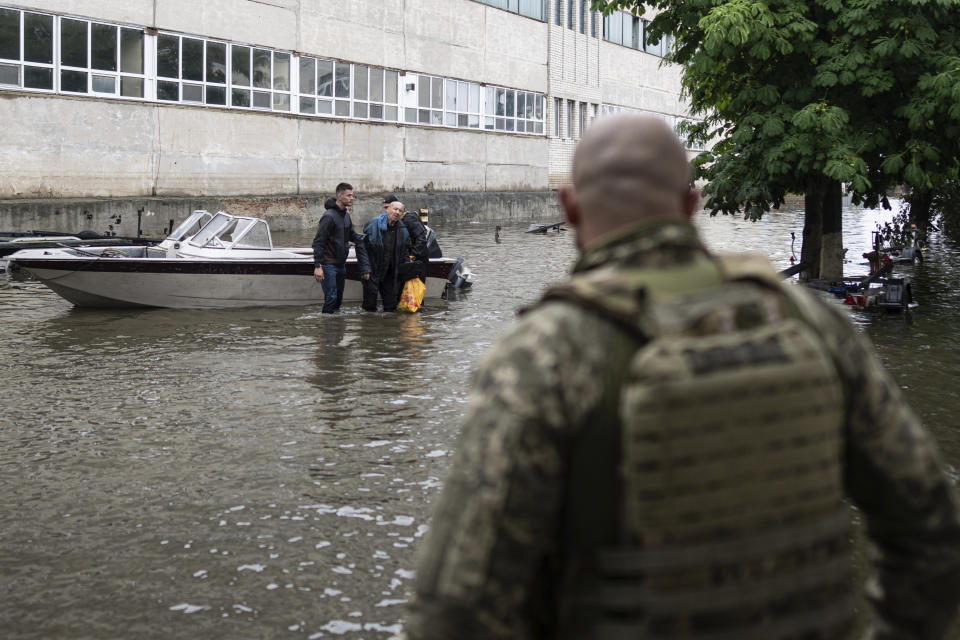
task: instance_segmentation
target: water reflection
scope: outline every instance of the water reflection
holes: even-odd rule
[[[9,638],[142,637],[260,638],[284,634],[385,638],[398,629],[411,588],[413,553],[452,451],[473,364],[514,320],[516,309],[535,300],[546,285],[564,277],[574,259],[572,233],[525,234],[526,224],[503,223],[497,244],[493,223],[439,227],[438,234],[446,255],[464,255],[478,277],[475,289],[429,305],[419,314],[367,314],[354,307],[326,317],[318,307],[215,311],[78,311],[34,281],[0,278],[0,529],[5,537],[0,554],[0,626]],[[953,417],[960,409],[953,377],[960,373],[957,247],[935,237],[925,263],[914,270],[915,294],[922,304],[909,317],[852,312],[936,435],[953,466],[960,462],[960,435]],[[780,268],[789,265],[791,230],[800,236],[802,213],[784,210],[757,222],[698,216],[708,244],[719,250],[755,249],[769,254]],[[868,246],[874,218],[889,214],[846,210],[848,255],[857,256]],[[858,257],[847,265],[849,274],[867,270]],[[308,243],[310,238],[277,239],[280,244]]]

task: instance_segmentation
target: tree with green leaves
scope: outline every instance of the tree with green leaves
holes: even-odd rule
[[[713,145],[695,161],[696,177],[705,180],[706,206],[714,213],[743,212],[751,220],[782,204],[788,194],[804,194],[806,212],[801,260],[810,265],[809,278],[842,276],[841,186],[845,184],[857,202],[875,205],[893,185],[907,184],[922,194],[957,176],[960,141],[960,0],[594,0],[593,7],[607,13],[619,9],[641,13],[647,6],[656,13],[646,36],[653,41],[672,34],[676,44],[666,60],[683,66],[683,87],[693,115],[703,119],[685,131],[690,138]]]

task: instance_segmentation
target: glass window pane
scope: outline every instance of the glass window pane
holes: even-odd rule
[[[355,65],[354,68],[354,98],[358,100],[368,100],[368,67],[359,65]]]
[[[87,46],[87,22],[68,19],[61,19],[61,64],[78,67],[88,67]]]
[[[545,3],[541,0],[519,0],[519,14],[527,16],[541,21],[545,20]]]
[[[290,111],[290,95],[283,93],[277,93],[273,95],[273,109],[280,111]]]
[[[495,93],[495,88],[487,86],[489,87],[485,87],[485,94],[484,109],[486,114],[491,115],[495,113],[496,104]]]
[[[398,108],[395,106],[386,106],[385,109],[384,119],[388,121],[396,122],[398,118]]]
[[[199,102],[203,102],[203,89],[202,85],[194,85],[184,84],[182,88],[182,98],[184,101]]]
[[[354,117],[359,118],[367,118],[367,103],[363,102],[354,102]]]
[[[430,77],[421,75],[418,79],[417,85],[418,89],[418,107],[430,107]]]
[[[431,103],[432,108],[437,109],[442,109],[443,105],[443,80],[440,78],[432,78]]]
[[[425,124],[429,124],[430,120],[430,113],[429,109],[419,109],[418,112],[418,123]]]
[[[468,127],[473,128],[479,128],[480,124],[480,117],[476,115],[468,115]]]
[[[318,82],[317,95],[328,97],[333,97],[333,62],[329,60],[317,60],[317,66]]]
[[[446,80],[446,91],[445,108],[449,111],[456,111],[456,95],[457,97],[456,81],[452,80]]]
[[[231,93],[231,105],[237,107],[250,107],[250,91],[245,89],[233,89]]]
[[[496,111],[495,115],[500,116],[504,116],[506,113],[506,91],[503,89],[496,89]]]
[[[53,89],[53,73],[51,68],[45,68],[26,66],[24,68],[24,87],[28,88],[45,89]]]
[[[0,84],[19,86],[20,81],[19,70],[20,69],[19,65],[4,64],[0,64]]]
[[[335,106],[335,114],[338,116],[349,117],[350,113],[350,105],[349,101],[337,100]]]
[[[379,68],[370,68],[370,91],[369,100],[376,102],[382,102],[384,93],[383,90],[384,70]]]
[[[440,125],[443,123],[443,112],[438,110],[434,110],[430,112],[431,116],[431,124]]]
[[[120,33],[120,68],[121,72],[142,74],[144,71],[144,55],[143,32],[138,30],[133,29],[123,28]]]
[[[108,71],[117,71],[117,27],[108,25],[93,23],[91,27],[91,66],[96,69]]]
[[[190,80],[203,81],[203,41],[189,38],[182,38],[182,78]]]
[[[121,77],[120,83],[121,87],[121,95],[127,97],[143,97],[143,87],[144,81],[142,78],[130,77]]]
[[[384,102],[392,104],[396,104],[398,101],[398,73],[395,71],[387,71],[385,74],[385,98]]]
[[[61,91],[85,93],[88,91],[87,80],[87,73],[78,71],[61,70]]]
[[[116,77],[110,76],[93,75],[92,77],[91,88],[93,92],[115,94],[116,92]]]
[[[257,88],[262,88],[269,89],[271,86],[271,55],[270,51],[255,49],[253,55],[253,86]],[[255,98],[254,105],[258,106]],[[269,108],[269,100],[266,107]]]
[[[157,40],[157,61],[158,75],[163,77],[174,78],[179,78],[179,38],[175,36],[160,34]]]
[[[506,121],[506,131],[514,131],[515,120],[511,118],[507,118]]]
[[[15,60],[20,60],[20,12],[16,10],[0,8],[0,58]],[[15,84],[19,84],[18,80]]]
[[[478,114],[480,105],[479,103],[480,91],[480,85],[470,83],[469,88],[469,112]]]
[[[249,47],[232,45],[231,50],[231,78],[234,85],[249,87],[250,85],[250,73],[251,51]]]
[[[409,123],[417,123],[417,110],[410,108],[405,108],[405,121]]]
[[[462,127],[468,127],[468,120],[469,116],[465,114],[456,115],[458,119],[457,126]]]
[[[52,16],[43,15],[25,12],[23,29],[24,35],[24,61],[53,64],[53,20]],[[25,84],[27,76],[25,71]],[[38,79],[34,75],[33,79]]]
[[[350,98],[350,64],[337,62],[335,65],[335,97],[342,98]],[[343,116],[338,105],[337,114]]]
[[[457,117],[456,113],[448,112],[445,115],[445,125],[453,127],[457,126]]]
[[[462,112],[468,111],[468,97],[469,83],[463,82],[459,82],[457,89],[457,111]]]
[[[281,53],[274,52],[273,86],[274,90],[283,91],[290,91],[290,54],[286,53]],[[289,103],[286,109],[289,110]]]
[[[226,105],[226,91],[225,87],[213,86],[207,86],[206,91],[206,103],[216,105]]]
[[[315,106],[316,100],[312,98],[307,98],[301,97],[299,103],[299,112],[302,114],[314,114],[316,109],[315,110]]]
[[[383,119],[383,106],[379,104],[370,104],[370,119]]]
[[[516,100],[517,98],[516,115],[519,117],[526,117],[526,92],[517,92]]]
[[[226,83],[226,45],[223,43],[208,42],[206,44],[206,82]],[[215,104],[224,104],[219,102]]]
[[[157,97],[161,100],[166,100],[179,101],[179,86],[178,82],[160,81],[157,84]]]
[[[271,105],[271,95],[269,92],[253,91],[253,107],[260,108],[270,109]]]
[[[321,114],[332,115],[332,101],[322,100],[317,101],[317,113]]]
[[[300,94],[312,95],[316,95],[316,77],[315,73],[316,61],[311,58],[301,57],[299,63],[299,74]],[[312,108],[310,113],[313,113]]]

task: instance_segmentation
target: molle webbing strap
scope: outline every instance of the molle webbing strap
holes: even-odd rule
[[[648,611],[658,616],[690,616],[747,607],[755,608],[834,585],[837,575],[846,572],[849,567],[849,560],[843,555],[814,565],[755,579],[746,584],[736,582],[713,587],[688,588],[675,593],[661,592],[643,585],[607,581],[582,601],[587,602],[594,600],[606,609],[614,611]]]
[[[769,640],[773,638],[820,638],[824,637],[837,638],[845,637],[851,626],[851,612],[857,604],[853,596],[843,596],[816,610],[780,615],[775,618],[766,618],[760,621],[724,631],[700,631],[696,635],[651,631],[644,622],[624,621],[620,622],[612,621],[598,623],[589,636],[577,640],[675,640],[679,637],[694,637],[698,640]],[[831,630],[825,637],[823,630]]]
[[[803,526],[795,527],[789,531],[777,530],[746,536],[733,540],[686,546],[680,548],[651,550],[618,548],[597,552],[597,570],[606,575],[627,577],[711,564],[719,565],[740,562],[749,562],[765,555],[778,553],[835,539],[846,534],[849,529],[849,516],[846,512],[830,516]]]

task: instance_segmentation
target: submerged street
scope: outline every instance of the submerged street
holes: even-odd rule
[[[405,604],[411,596],[414,558],[454,446],[474,364],[512,322],[517,308],[537,299],[544,286],[563,277],[575,258],[572,233],[524,234],[527,223],[502,223],[501,242],[494,242],[495,223],[436,225],[444,256],[463,256],[476,275],[474,290],[431,304],[418,314],[365,314],[357,307],[323,317],[319,307],[211,311],[77,310],[35,281],[0,274],[0,595],[0,626],[6,638],[224,638],[325,637],[386,638],[401,630]],[[899,270],[912,276],[917,307],[907,315],[850,312],[855,323],[872,337],[881,356],[940,444],[954,479],[960,467],[960,387],[960,249],[935,235],[922,266]],[[789,266],[791,230],[799,257],[803,212],[771,212],[759,224],[701,213],[696,219],[708,244],[716,250],[765,252],[779,269]],[[849,276],[868,271],[859,255],[867,250],[875,223],[893,214],[846,208],[844,222]],[[276,235],[275,244],[309,244],[311,238]]]

